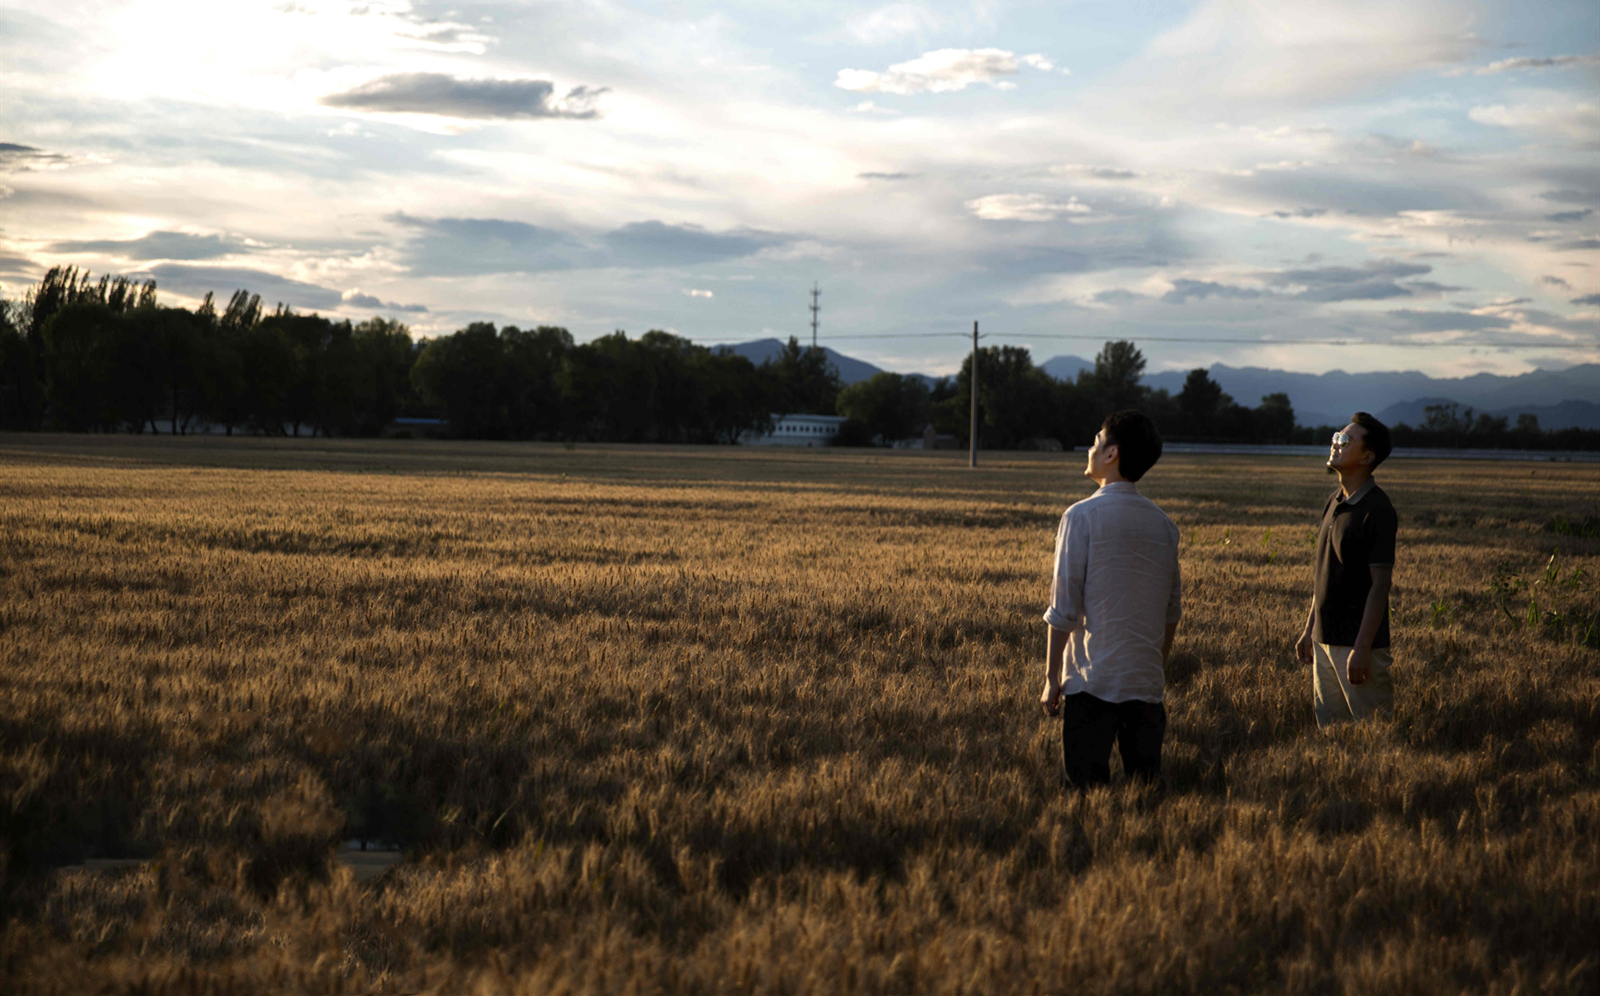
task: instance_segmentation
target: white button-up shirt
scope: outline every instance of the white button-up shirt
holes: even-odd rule
[[[1051,627],[1069,633],[1062,694],[1086,692],[1109,702],[1136,700],[1161,703],[1164,693],[1164,672],[1161,652],[1167,624],[1176,624],[1181,616],[1181,579],[1178,559],[1179,531],[1173,522],[1130,483],[1113,481],[1065,511],[1058,530],[1050,607],[1043,617]]]

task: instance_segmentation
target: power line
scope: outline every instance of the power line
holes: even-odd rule
[[[928,333],[881,333],[831,335],[821,338],[825,340],[883,339],[919,339],[954,336],[965,339],[969,337],[971,333],[959,332],[946,333],[938,332]],[[985,333],[981,338],[987,338],[990,334]]]
[[[1600,342],[1492,342],[1470,341],[1432,342],[1388,342],[1354,339],[1273,340],[1232,337],[1174,337],[1133,335],[1125,338],[1136,343],[1145,342],[1212,344],[1239,344],[1261,346],[1372,346],[1391,348],[1528,348],[1591,349],[1600,348]],[[881,339],[927,339],[943,337],[968,337],[966,332],[931,332],[927,333],[876,333],[833,335],[820,338],[826,341]],[[1022,339],[1109,341],[1113,338],[1105,335],[1038,333],[991,333],[983,333],[982,338],[998,337],[1015,340]]]
[[[1283,346],[1312,345],[1367,345],[1394,348],[1441,348],[1490,347],[1513,348],[1598,348],[1600,343],[1569,342],[1563,343],[1537,342],[1491,342],[1469,341],[1429,342],[1382,342],[1371,340],[1339,339],[1276,340],[1233,337],[1207,337],[1203,338],[1144,336],[1128,336],[1133,342],[1214,343]],[[1005,334],[1009,338],[1086,340],[1091,341],[1106,341],[1105,335],[1079,335],[1046,333],[1034,334]]]

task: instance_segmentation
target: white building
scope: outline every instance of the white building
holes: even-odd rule
[[[846,419],[840,416],[805,414],[784,414],[772,413],[772,426],[770,433],[760,434],[747,431],[739,436],[739,442],[746,445],[769,446],[800,446],[813,447],[830,445],[840,426]]]

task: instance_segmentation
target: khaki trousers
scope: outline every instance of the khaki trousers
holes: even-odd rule
[[[1360,685],[1350,685],[1346,671],[1348,659],[1354,648],[1314,644],[1313,679],[1314,709],[1319,728],[1339,722],[1364,719],[1375,715],[1386,720],[1392,716],[1394,695],[1390,669],[1392,658],[1389,648],[1373,649],[1368,679]]]

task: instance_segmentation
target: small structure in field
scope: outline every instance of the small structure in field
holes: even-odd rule
[[[808,447],[827,446],[831,444],[845,418],[840,416],[798,413],[773,414],[771,431],[766,433],[743,432],[738,441],[745,445],[768,446],[801,446]]]
[[[925,450],[944,449],[954,450],[962,448],[959,439],[954,435],[937,433],[933,426],[929,423],[920,435],[903,438],[894,441],[893,446],[898,449],[921,449]]]

